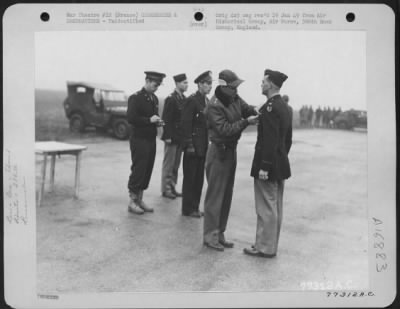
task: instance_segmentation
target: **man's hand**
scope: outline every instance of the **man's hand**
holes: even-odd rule
[[[262,180],[268,180],[268,171],[260,170],[259,173],[259,179]]]
[[[258,123],[258,117],[260,116],[256,115],[254,116],[249,116],[247,119],[247,120],[250,125],[254,125]]]
[[[167,139],[166,138],[165,143],[170,144],[172,143],[172,139]]]
[[[150,118],[150,122],[152,123],[156,123],[160,122],[161,119],[160,118],[158,115],[154,115]]]

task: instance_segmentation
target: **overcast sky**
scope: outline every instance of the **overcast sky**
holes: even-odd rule
[[[340,107],[345,110],[351,108],[366,109],[366,45],[364,32],[340,31],[237,31],[231,32],[179,31],[157,31],[125,32],[118,31],[78,32],[57,32],[36,32],[35,42],[36,76],[36,88],[66,89],[66,80],[107,83],[124,90],[130,94],[140,89],[144,82],[144,70],[155,70],[168,75],[156,94],[163,98],[174,89],[172,76],[181,73],[186,73],[190,82],[188,94],[194,92],[197,86],[192,82],[198,75],[207,70],[212,71],[217,86],[218,72],[224,69],[231,69],[245,81],[239,88],[239,93],[249,104],[258,105],[265,102],[265,97],[259,92],[264,69],[268,68],[281,71],[289,77],[282,87],[281,92],[290,96],[290,103],[296,110],[303,105]]]

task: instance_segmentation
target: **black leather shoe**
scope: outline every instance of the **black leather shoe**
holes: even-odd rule
[[[131,214],[132,213],[140,215],[144,214],[145,211],[143,209],[136,205],[128,205],[128,210]]]
[[[275,254],[266,254],[255,249],[244,248],[246,249],[243,250],[244,254],[255,257],[272,258],[273,258],[277,255]]]
[[[175,199],[176,197],[176,195],[171,192],[167,191],[165,192],[163,192],[162,196],[170,199]]]
[[[195,211],[191,213],[190,212],[189,216],[195,218],[201,218],[202,216],[200,212],[196,211]]]
[[[195,218],[201,218],[201,215],[197,212],[193,212],[186,214],[187,213],[182,213],[182,216],[190,217]]]
[[[219,251],[224,251],[224,247],[219,243],[214,243],[216,244],[205,242],[204,241],[204,245],[209,248]]]
[[[234,247],[234,243],[232,242],[231,242],[224,240],[220,240],[219,242],[223,247],[228,248],[232,248]]]
[[[182,193],[179,192],[178,193],[174,187],[172,190],[172,193],[177,197],[182,197]]]

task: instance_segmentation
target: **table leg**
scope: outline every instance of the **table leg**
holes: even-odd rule
[[[38,205],[41,206],[42,199],[44,194],[45,182],[46,172],[47,158],[47,154],[44,154],[43,161],[41,177],[41,186],[39,192],[38,201]]]
[[[57,154],[52,154],[51,157],[51,162],[50,179],[50,190],[53,191],[54,189],[54,185],[55,171],[56,155]]]
[[[81,152],[78,152],[76,155],[76,161],[75,178],[75,198],[78,198],[79,194],[80,178],[80,172],[81,156]]]

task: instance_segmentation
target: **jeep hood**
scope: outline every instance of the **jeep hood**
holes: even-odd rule
[[[105,110],[113,114],[117,114],[126,115],[127,111],[127,106],[115,106],[111,107],[106,107]]]

